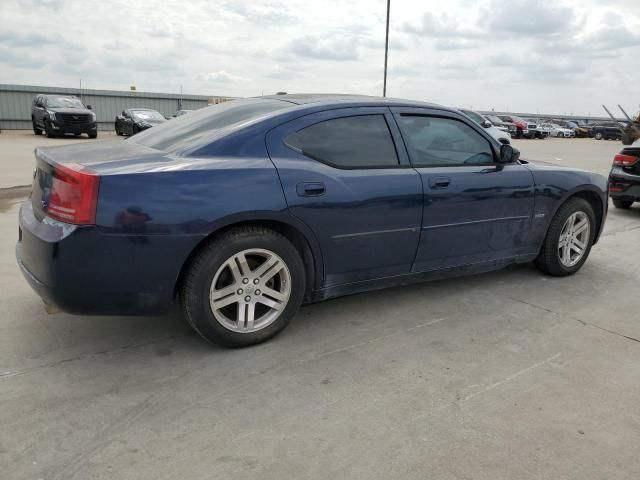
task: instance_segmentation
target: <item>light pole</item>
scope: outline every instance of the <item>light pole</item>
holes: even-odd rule
[[[389,32],[390,5],[390,0],[387,0],[386,28],[385,49],[384,70],[383,93],[383,97],[386,97],[387,73],[388,54]]]

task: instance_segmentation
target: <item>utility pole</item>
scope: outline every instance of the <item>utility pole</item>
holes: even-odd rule
[[[383,97],[386,97],[387,73],[388,55],[389,33],[389,29],[390,7],[390,0],[387,0],[387,4],[386,27],[385,50],[384,69],[383,92]]]

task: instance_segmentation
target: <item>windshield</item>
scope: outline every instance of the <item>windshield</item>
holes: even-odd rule
[[[64,108],[85,109],[85,107],[79,99],[72,97],[47,97],[46,100],[46,107],[51,108]]]
[[[277,100],[249,99],[240,99],[209,106],[179,117],[133,136],[130,141],[152,148],[175,153],[202,147],[211,141],[213,137],[223,129],[236,127],[265,117],[277,110],[293,107],[290,103]]]
[[[132,110],[131,112],[134,117],[141,120],[166,120],[159,112],[151,110]]]
[[[479,124],[482,124],[485,120],[483,117],[475,112],[468,110],[463,110],[461,111],[475,122]]]
[[[491,115],[487,116],[488,120],[495,124],[501,124],[502,122],[503,121],[499,118],[495,116]]]

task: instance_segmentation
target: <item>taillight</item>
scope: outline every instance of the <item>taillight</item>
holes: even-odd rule
[[[613,165],[625,167],[626,166],[631,166],[638,162],[639,158],[635,156],[623,154],[617,154],[614,158]]]
[[[47,215],[63,222],[80,225],[95,224],[99,184],[99,176],[94,172],[76,164],[69,164],[63,165],[55,164],[53,168],[51,189],[47,204]]]

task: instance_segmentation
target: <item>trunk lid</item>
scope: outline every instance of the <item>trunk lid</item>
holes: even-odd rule
[[[81,182],[85,176],[98,177],[102,176],[146,171],[152,169],[166,168],[167,163],[176,161],[175,159],[164,156],[162,152],[131,142],[115,140],[54,147],[39,147],[35,149],[36,165],[34,172],[31,196],[31,202],[35,216],[41,221],[46,215],[55,216],[51,206],[56,200],[54,191],[56,184],[65,188],[65,183],[76,181],[71,177],[78,171]],[[66,195],[94,195],[98,192],[83,190],[84,186],[79,184],[77,192],[66,190]],[[58,207],[57,214],[64,214],[64,207]]]

